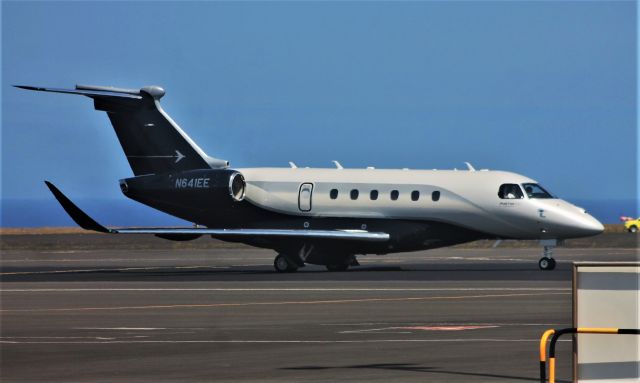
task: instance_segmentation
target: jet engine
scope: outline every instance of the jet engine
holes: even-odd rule
[[[245,198],[246,184],[244,177],[239,172],[235,172],[230,176],[229,181],[229,193],[232,198],[236,201],[241,201]]]
[[[174,173],[146,175],[124,179],[120,181],[120,188],[124,195],[132,199],[168,213],[180,217],[192,217],[202,215],[203,219],[197,223],[207,222],[206,217],[211,214],[232,214],[244,199],[246,192],[246,183],[242,174],[236,170],[228,169],[203,169]]]

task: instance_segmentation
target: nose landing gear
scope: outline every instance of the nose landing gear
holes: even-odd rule
[[[551,270],[555,269],[556,263],[555,259],[551,258],[543,257],[539,260],[538,264],[540,269],[543,270]]]
[[[552,241],[541,241],[544,246],[543,257],[539,260],[538,265],[541,270],[551,270],[555,269],[556,263],[555,259],[553,257],[553,249],[556,245],[556,240]]]

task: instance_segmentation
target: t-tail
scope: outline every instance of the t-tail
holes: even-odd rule
[[[159,100],[164,96],[165,90],[158,86],[147,86],[138,90],[99,86],[76,85],[75,89],[68,89],[21,86],[15,87],[30,90],[83,95],[92,98],[96,109],[107,113],[130,165],[135,175],[156,174],[199,169],[212,169],[229,167],[228,161],[210,157],[171,119],[161,107]]]

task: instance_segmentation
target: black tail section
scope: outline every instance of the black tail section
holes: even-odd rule
[[[136,90],[108,87],[76,85],[76,89],[65,89],[24,86],[16,86],[22,89],[82,95],[93,98],[95,109],[107,112],[119,140],[131,167],[135,175],[153,174],[198,169],[221,168],[228,166],[228,162],[207,156],[165,112],[161,107],[159,101],[166,92],[158,86],[151,86]]]

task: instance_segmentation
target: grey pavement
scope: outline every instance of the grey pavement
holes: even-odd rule
[[[543,272],[536,268],[541,249],[446,249],[382,256],[358,257],[362,265],[347,272],[328,272],[317,266],[308,266],[293,274],[278,274],[272,270],[273,251],[240,248],[230,249],[69,250],[8,250],[1,253],[0,376],[3,382],[36,381],[66,382],[113,381],[338,382],[538,382],[538,342],[544,329],[571,326],[571,271],[573,261],[637,261],[636,249],[558,249],[555,255],[559,263],[555,271]],[[558,347],[558,379],[571,381],[571,341],[565,340]]]

